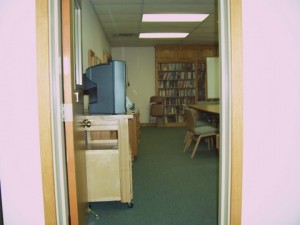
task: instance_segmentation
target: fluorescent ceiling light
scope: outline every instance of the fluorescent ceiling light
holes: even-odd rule
[[[145,22],[201,22],[210,14],[143,14],[143,16],[142,21]]]
[[[190,33],[140,33],[139,38],[184,38]]]

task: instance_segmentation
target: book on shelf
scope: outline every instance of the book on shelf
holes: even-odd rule
[[[195,64],[193,63],[159,63],[158,66],[158,70],[161,71],[180,71],[184,70],[185,71],[191,71],[195,70]]]

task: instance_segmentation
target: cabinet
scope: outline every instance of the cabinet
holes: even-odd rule
[[[217,57],[206,57],[205,59],[199,60],[197,62],[197,73],[198,97],[198,101],[205,101],[218,100],[219,98],[219,91],[220,87],[219,86],[220,82],[219,67],[219,58]]]
[[[140,131],[139,126],[140,128],[139,115],[140,115],[139,112],[137,112],[132,114],[133,116],[133,118],[131,119],[129,119],[129,133],[130,145],[132,157],[132,159],[133,161],[136,156],[137,158],[138,152],[138,145],[140,138]]]
[[[139,112],[136,112],[128,114],[132,116],[132,118],[129,118],[128,125],[129,139],[131,152],[132,160],[138,155],[138,145],[140,138],[140,131],[139,126],[140,128],[139,116]],[[102,130],[100,131],[96,131],[90,132],[89,136],[91,141],[98,140],[102,140],[117,139],[118,135],[117,131],[111,130],[105,131],[107,130]]]
[[[206,60],[206,65],[207,69],[206,71],[207,77],[206,75],[207,83],[207,96],[206,96],[208,100],[218,100],[220,96],[220,82],[219,63],[219,58],[217,57],[207,57]]]
[[[193,45],[185,46],[155,46],[155,53],[156,77],[156,95],[165,97],[165,107],[164,126],[181,126],[185,125],[183,107],[184,104],[194,104],[198,101],[203,101],[207,100],[207,71],[206,58],[218,55],[217,54],[217,46],[205,46]]]
[[[111,115],[105,116],[99,115],[94,115],[90,116],[83,116],[82,120],[87,121],[86,126],[83,128],[86,132],[87,136],[86,140],[87,144],[86,151],[86,160],[88,195],[88,202],[111,201],[119,201],[132,205],[132,199],[133,195],[132,190],[132,165],[129,138],[129,132],[128,121],[134,117],[131,115]],[[113,138],[111,135],[106,138],[97,139],[93,136],[93,132],[98,132],[100,131],[107,131],[116,133]]]

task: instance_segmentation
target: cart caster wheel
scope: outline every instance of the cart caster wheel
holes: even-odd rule
[[[128,207],[131,208],[133,208],[134,205],[133,202],[129,202],[131,203],[128,203]]]

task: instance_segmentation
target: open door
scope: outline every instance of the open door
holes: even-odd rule
[[[87,192],[87,184],[86,169],[84,132],[78,129],[80,124],[76,119],[77,117],[82,115],[83,113],[82,93],[79,88],[81,83],[81,55],[80,6],[80,2],[75,0],[62,0],[62,44],[63,66],[63,85],[64,107],[65,129],[66,154],[67,162],[67,174],[69,199],[70,217],[70,225],[81,225],[86,224],[88,211]]]

